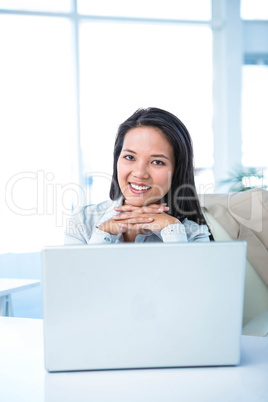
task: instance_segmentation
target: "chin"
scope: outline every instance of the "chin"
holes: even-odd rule
[[[133,196],[132,194],[125,197],[125,198],[131,205],[139,207],[146,206],[152,204],[160,203],[161,200],[159,199],[153,199],[152,197],[148,198],[141,197],[135,196]]]
[[[146,205],[146,200],[141,198],[130,196],[128,196],[124,198],[131,204],[131,205],[139,207]]]

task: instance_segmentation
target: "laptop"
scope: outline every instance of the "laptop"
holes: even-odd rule
[[[46,369],[50,372],[64,371],[143,368],[237,365],[240,361],[240,339],[242,327],[243,298],[246,255],[246,242],[240,241],[230,242],[190,243],[175,243],[123,244],[82,246],[48,247],[42,251],[45,364]]]

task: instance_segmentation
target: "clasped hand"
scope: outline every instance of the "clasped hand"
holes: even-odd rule
[[[113,235],[117,235],[129,231],[134,231],[142,233],[148,230],[155,232],[159,232],[165,227],[171,224],[181,223],[180,221],[174,217],[165,213],[170,209],[164,204],[151,204],[147,206],[141,207],[135,206],[128,204],[122,206],[114,208],[116,212],[120,212],[119,214],[114,216],[110,219],[100,225],[99,229],[104,231]]]

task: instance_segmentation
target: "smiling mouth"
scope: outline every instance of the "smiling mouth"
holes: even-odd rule
[[[145,192],[149,190],[150,189],[152,188],[149,186],[141,186],[133,183],[129,183],[130,189],[134,192]]]

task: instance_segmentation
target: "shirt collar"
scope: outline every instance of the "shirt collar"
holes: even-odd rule
[[[123,202],[123,196],[121,196],[115,200],[111,200],[110,204],[105,211],[104,215],[103,215],[99,221],[98,220],[97,226],[99,226],[104,222],[112,218],[112,216],[119,214],[119,212],[115,211],[114,208],[120,206],[122,206]]]

